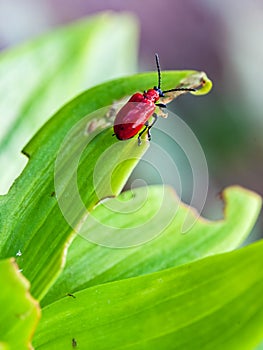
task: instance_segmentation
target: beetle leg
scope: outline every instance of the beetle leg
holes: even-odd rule
[[[147,133],[148,141],[151,141],[151,136],[150,127],[147,128]]]
[[[148,126],[147,129],[148,140],[150,141],[151,139],[151,134],[150,130],[156,122],[158,118],[158,116],[155,112],[152,116],[154,119],[152,123],[150,123],[152,124]]]
[[[153,123],[152,121],[151,125],[148,126],[148,130],[151,129],[156,122],[158,118],[158,115],[155,113],[153,113],[152,117],[154,118]]]
[[[149,125],[148,126],[148,121],[146,121],[145,125],[144,123],[145,126],[143,130],[139,133],[138,138],[138,144],[140,147],[141,143],[141,137],[144,132],[148,129]],[[149,137],[148,133],[147,131],[147,134]]]
[[[167,105],[163,103],[159,103],[155,104],[155,105],[161,108],[167,108]]]
[[[149,123],[147,120],[146,123],[143,125],[145,125],[144,129],[139,133],[138,138],[138,145],[141,145],[141,137],[143,133],[147,130],[147,134],[149,142],[151,139],[151,134],[150,130],[156,122],[158,118],[158,116],[155,112],[152,116],[154,118],[153,122],[149,125]]]

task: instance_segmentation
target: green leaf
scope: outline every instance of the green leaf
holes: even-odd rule
[[[38,303],[33,299],[29,293],[29,283],[18,270],[18,268],[13,259],[0,260],[0,307],[1,311],[0,316],[0,349],[17,350],[26,350],[31,348],[31,340],[40,316],[40,309]]]
[[[123,193],[118,197],[96,207],[86,222],[89,229],[86,239],[78,235],[70,246],[65,267],[58,279],[42,302],[42,305],[46,305],[66,295],[91,286],[125,278],[137,276],[190,262],[212,254],[220,253],[234,249],[240,245],[249,234],[258,216],[261,206],[261,196],[237,186],[226,189],[222,194],[225,204],[224,219],[213,222],[200,217],[190,208],[181,203],[171,188],[158,186],[147,187],[147,193],[141,188]],[[182,234],[182,228],[188,215],[199,218],[186,234]],[[115,249],[104,247],[106,245],[115,247],[119,245],[127,249]],[[142,245],[127,248],[136,243]]]
[[[0,104],[1,127],[0,134],[0,164],[5,171],[1,173],[0,193],[5,193],[15,178],[21,171],[26,163],[26,159],[19,152],[39,128],[54,112],[69,100],[85,89],[106,80],[132,73],[135,71],[137,39],[137,24],[133,16],[126,14],[103,13],[80,21],[68,26],[53,31],[22,46],[3,53],[0,57],[0,93],[1,97]]]
[[[91,210],[100,199],[118,194],[136,164],[149,145],[145,140],[139,148],[136,139],[132,139],[126,142],[119,142],[112,134],[112,128],[105,127],[110,124],[106,113],[114,102],[138,90],[143,90],[153,85],[156,79],[156,72],[142,74],[120,79],[100,85],[89,90],[80,95],[66,105],[51,119],[44,126],[28,144],[23,151],[30,159],[22,174],[16,181],[7,195],[1,198],[0,225],[2,236],[0,244],[0,257],[15,256],[19,250],[24,254],[17,260],[26,277],[30,280],[32,287],[31,292],[38,299],[42,298],[59,273],[64,260],[67,247],[75,234],[73,228],[77,229],[82,223],[87,214],[86,208]],[[178,85],[182,79],[197,73],[190,71],[163,72],[163,87],[167,88]],[[106,151],[107,156],[96,176],[96,188],[93,182],[96,165]],[[65,210],[72,216],[65,221]],[[112,173],[112,184],[107,180]],[[54,187],[54,171],[55,175],[56,189]],[[66,208],[61,212],[64,203]],[[72,193],[71,189],[78,191]],[[57,199],[61,202],[59,207]],[[76,203],[80,195],[81,199]]]
[[[263,342],[261,343],[260,344],[260,345],[256,347],[256,349],[254,350],[262,350],[263,348]]]
[[[235,349],[246,350],[253,349],[263,337],[263,301],[262,297],[263,289],[263,241],[233,252],[217,255],[175,268],[168,269],[157,273],[92,287],[76,293],[74,298],[66,297],[48,306],[43,309],[43,317],[38,328],[34,342],[36,349],[64,349],[68,347],[72,338],[76,339],[79,348],[92,349],[185,349],[208,349]]]

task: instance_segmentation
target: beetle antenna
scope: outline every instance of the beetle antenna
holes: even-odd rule
[[[161,85],[161,74],[160,65],[159,58],[157,53],[155,53],[155,57],[156,63],[158,74],[158,89],[160,89]]]
[[[196,89],[192,88],[173,88],[175,89],[171,89],[163,91],[163,93],[171,92],[176,91],[196,91]]]

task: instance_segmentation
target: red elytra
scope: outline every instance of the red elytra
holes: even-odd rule
[[[147,129],[148,139],[149,141],[151,138],[150,130],[152,126],[153,126],[157,119],[157,115],[158,114],[154,113],[156,106],[162,108],[166,108],[166,105],[162,103],[157,103],[161,97],[163,97],[165,92],[176,91],[195,91],[195,89],[189,88],[178,88],[162,91],[160,86],[161,84],[161,73],[158,54],[155,54],[155,56],[158,74],[158,87],[154,86],[154,88],[148,90],[143,93],[135,93],[129,100],[120,110],[117,114],[114,123],[114,134],[120,140],[125,140],[129,139],[133,137],[139,133],[138,138],[138,143],[141,144],[141,136]],[[154,118],[153,122],[149,126],[148,121],[152,117]]]

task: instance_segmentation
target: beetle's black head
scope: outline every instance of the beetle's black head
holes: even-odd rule
[[[158,93],[160,97],[164,97],[164,93],[163,92],[159,87],[155,86],[154,87],[153,89],[158,92]]]

